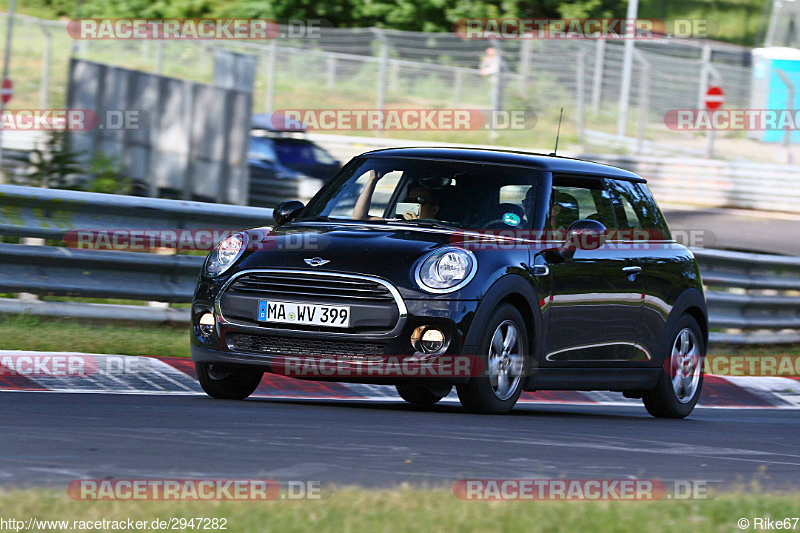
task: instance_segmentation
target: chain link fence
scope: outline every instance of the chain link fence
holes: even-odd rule
[[[284,108],[349,109],[416,108],[495,108],[527,110],[537,115],[538,123],[530,132],[508,132],[498,138],[486,131],[448,132],[447,140],[458,142],[494,142],[539,149],[552,147],[560,106],[565,108],[562,136],[566,142],[597,142],[605,137],[585,136],[585,132],[615,134],[622,88],[623,42],[608,40],[464,40],[452,33],[430,33],[360,28],[356,29],[316,28],[303,37],[260,41],[126,40],[74,40],[68,35],[65,22],[15,16],[11,74],[16,88],[12,108],[56,108],[65,106],[68,63],[70,56],[203,83],[212,83],[214,47],[253,55],[258,59],[253,98],[254,113]],[[645,139],[668,143],[677,134],[664,127],[664,114],[671,109],[697,108],[704,88],[710,83],[724,85],[729,108],[744,108],[749,104],[750,80],[749,52],[728,45],[669,40],[636,42],[625,133],[637,143],[619,149],[642,151]],[[480,63],[488,47],[496,48],[502,64],[498,78],[481,74]],[[403,132],[404,137],[435,141],[441,132]],[[1,14],[0,33],[5,32],[6,14]]]

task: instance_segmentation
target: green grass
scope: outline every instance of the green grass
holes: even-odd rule
[[[188,324],[168,325],[145,325],[110,322],[98,324],[64,318],[49,318],[24,315],[2,315],[0,321],[0,349],[42,351],[70,351],[88,353],[104,353],[109,354],[189,357],[189,328]]]
[[[49,318],[24,315],[0,315],[0,350],[65,351],[133,355],[189,357],[189,326],[185,324],[155,324],[149,325],[119,322],[93,323],[82,320],[63,318]],[[716,355],[800,355],[800,345],[774,346],[759,346],[711,345],[709,353]]]
[[[738,531],[737,522],[740,518],[769,517],[773,519],[796,516],[800,503],[800,494],[771,494],[731,493],[707,500],[638,502],[514,502],[469,502],[457,500],[449,488],[434,490],[414,490],[406,488],[387,490],[350,489],[333,490],[329,498],[314,501],[214,502],[75,501],[68,498],[64,491],[34,490],[0,492],[0,505],[4,518],[58,520],[145,520],[202,517],[226,519],[228,532],[259,532],[282,531],[322,533],[327,532],[417,532],[421,530],[457,532],[479,531],[528,532],[638,532],[644,530],[654,533],[679,531],[706,532]],[[57,528],[47,531],[68,531]]]

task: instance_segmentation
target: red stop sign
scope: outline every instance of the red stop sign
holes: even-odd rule
[[[13,85],[11,79],[3,79],[2,83],[2,87],[0,89],[0,95],[4,104],[9,102],[13,94]]]
[[[707,91],[704,99],[704,103],[707,109],[712,110],[719,108],[723,104],[725,100],[724,91],[720,87],[716,86],[711,86]]]

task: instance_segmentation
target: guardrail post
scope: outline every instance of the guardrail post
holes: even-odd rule
[[[23,237],[20,241],[22,245],[33,246],[45,246],[45,239],[28,237]],[[25,292],[17,293],[17,299],[23,301],[35,301],[39,300],[39,296],[35,294]]]

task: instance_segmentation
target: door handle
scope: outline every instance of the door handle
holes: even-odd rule
[[[637,274],[641,272],[643,267],[639,266],[627,266],[629,267],[624,267],[623,266],[622,271],[627,274]]]
[[[548,266],[546,265],[534,265],[533,268],[533,272],[534,276],[546,276],[549,274],[550,270]]]

